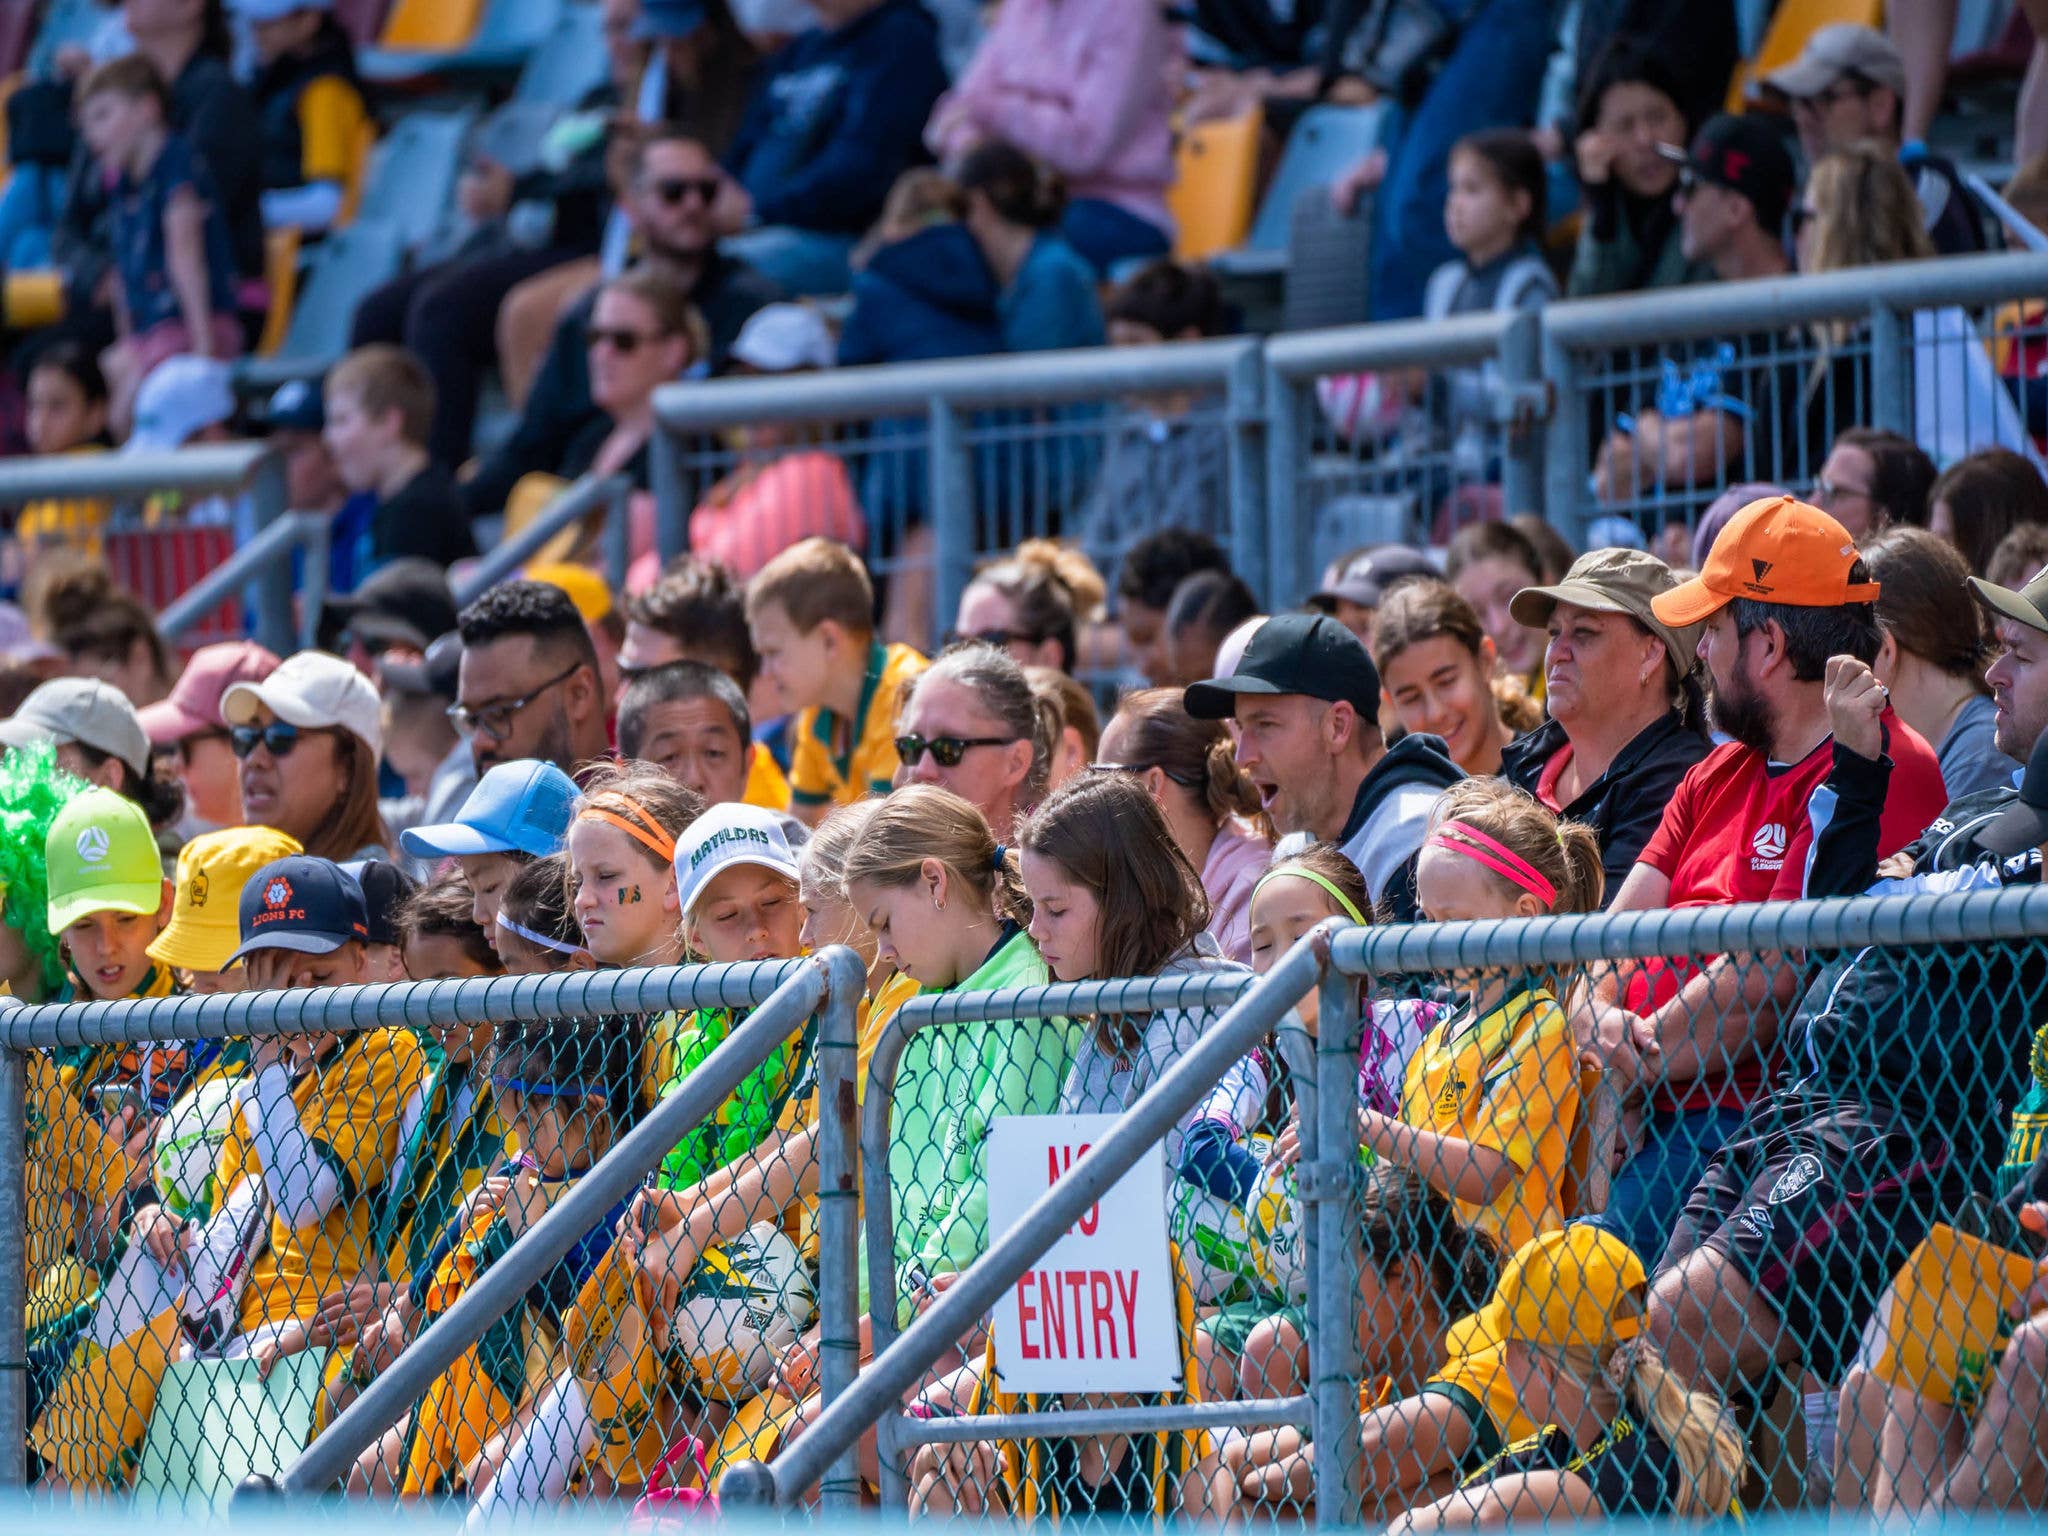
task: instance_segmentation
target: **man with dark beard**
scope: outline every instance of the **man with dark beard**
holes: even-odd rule
[[[1820,792],[1832,766],[1831,725],[1823,690],[1829,657],[1847,654],[1868,665],[1880,642],[1874,604],[1878,594],[1847,532],[1828,514],[1786,495],[1753,501],[1731,519],[1699,576],[1653,598],[1652,612],[1667,625],[1705,624],[1700,650],[1711,686],[1713,724],[1730,738],[1687,772],[1610,911],[1794,899],[1801,896],[1808,851],[1833,802]],[[1641,1094],[1648,1119],[1639,1152],[1615,1179],[1603,1222],[1654,1263],[1687,1192],[1757,1092],[1781,1022],[1800,990],[1801,966],[1783,955],[1743,954],[1701,959],[1681,956],[1616,967],[1602,974],[1580,1028],[1590,1058],[1607,1068],[1611,1085]],[[1880,838],[1880,857],[1904,848],[1942,810],[1947,798],[1933,751],[1886,705],[1882,714],[1893,769]]]
[[[492,587],[459,613],[457,624],[461,645],[457,702],[449,714],[468,741],[479,776],[497,763],[529,758],[550,762],[572,776],[585,765],[608,754],[608,703],[595,649],[582,618],[566,594],[553,584],[514,579]]]

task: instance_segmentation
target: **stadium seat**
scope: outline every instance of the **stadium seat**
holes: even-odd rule
[[[1176,155],[1176,181],[1167,194],[1168,206],[1177,224],[1174,257],[1194,262],[1241,244],[1250,226],[1258,166],[1263,114],[1255,110],[1233,119],[1200,123],[1182,131]]]
[[[1357,107],[1318,105],[1304,113],[1292,132],[1242,248],[1217,253],[1212,263],[1220,273],[1231,276],[1284,271],[1295,219],[1295,206],[1304,193],[1321,192],[1342,172],[1381,143],[1387,120],[1387,109],[1380,105]]]
[[[471,152],[490,159],[518,178],[539,168],[541,146],[547,133],[562,116],[562,106],[551,102],[516,97],[493,110],[478,127],[470,146]]]
[[[357,219],[381,222],[397,230],[403,250],[413,253],[427,246],[452,218],[455,188],[467,139],[476,119],[470,111],[431,112],[417,111],[400,118],[374,149],[357,207]]]
[[[392,83],[454,73],[504,72],[518,69],[548,39],[568,0],[398,0],[380,47],[365,52],[358,57],[359,72],[366,81]],[[428,26],[412,20],[410,13],[444,7],[459,20],[465,14],[474,20],[460,33],[451,25]],[[402,17],[408,22],[401,34],[408,41],[394,42],[393,31]]]
[[[29,55],[28,72],[32,78],[51,79],[54,55],[61,47],[86,44],[106,13],[92,0],[50,0]]]
[[[310,254],[289,323],[273,354],[243,362],[237,369],[239,381],[252,388],[269,387],[293,377],[316,377],[348,349],[351,321],[362,298],[399,271],[403,247],[400,231],[388,223],[361,217],[348,228],[330,232]]]
[[[1857,23],[1881,28],[1883,24],[1883,0],[1782,0],[1768,25],[1755,56],[1739,64],[1730,84],[1726,107],[1731,114],[1743,112],[1762,77],[1792,62],[1802,51],[1809,37],[1822,26],[1843,23]]]
[[[607,61],[599,6],[586,0],[572,0],[563,6],[553,28],[529,56],[516,83],[512,99],[522,102],[538,102],[561,108],[573,107],[607,78]]]

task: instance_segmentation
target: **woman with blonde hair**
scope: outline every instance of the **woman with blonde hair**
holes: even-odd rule
[[[1528,1242],[1507,1262],[1489,1305],[1453,1331],[1466,1349],[1504,1346],[1503,1362],[1528,1416],[1545,1429],[1499,1453],[1442,1500],[1411,1511],[1393,1530],[1416,1533],[1565,1520],[1674,1518],[1702,1523],[1742,1514],[1737,1498],[1747,1459],[1745,1439],[1718,1396],[1685,1388],[1643,1329],[1647,1281],[1641,1260],[1617,1236],[1578,1224]]]
[[[978,640],[1006,651],[1021,665],[1054,667],[1071,674],[1076,662],[1079,627],[1100,611],[1108,595],[1105,580],[1086,555],[1076,547],[1050,539],[1026,539],[1007,557],[982,567],[962,594],[951,641]]]

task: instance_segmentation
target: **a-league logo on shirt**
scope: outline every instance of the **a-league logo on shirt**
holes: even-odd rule
[[[1787,828],[1782,823],[1770,822],[1758,828],[1752,839],[1753,856],[1751,866],[1754,871],[1781,869],[1789,839]]]

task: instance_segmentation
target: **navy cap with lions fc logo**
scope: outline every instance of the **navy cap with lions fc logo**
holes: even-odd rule
[[[276,860],[256,872],[242,889],[238,915],[242,943],[227,960],[229,965],[263,949],[278,949],[307,954],[329,954],[350,941],[368,941],[368,918],[361,887],[343,868],[330,861],[309,856],[294,856]]]

